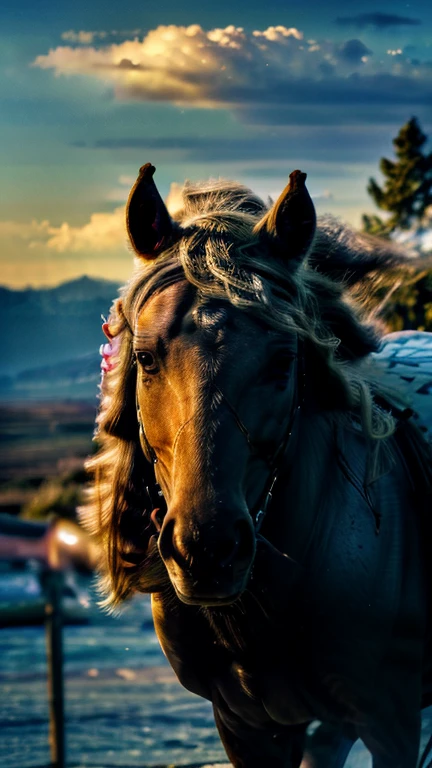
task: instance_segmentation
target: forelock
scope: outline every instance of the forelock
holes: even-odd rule
[[[204,214],[231,213],[247,214],[259,218],[267,209],[263,201],[248,188],[236,182],[219,179],[214,179],[206,182],[195,183],[191,182],[186,182],[182,190],[177,192],[175,218],[183,224],[185,220],[195,216]],[[179,197],[181,197],[182,205],[180,205]]]

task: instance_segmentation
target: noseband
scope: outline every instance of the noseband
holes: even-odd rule
[[[247,428],[232,405],[219,387],[215,386],[215,390],[231,412],[238,428],[245,437],[251,452],[265,459],[270,467],[269,476],[262,493],[251,515],[256,533],[259,532],[271,502],[274,488],[292,436],[300,415],[301,408],[304,402],[306,379],[303,343],[298,339],[298,348],[296,357],[297,365],[297,386],[295,391],[296,395],[289,418],[287,428],[280,443],[272,457],[265,456],[252,438]],[[159,513],[162,519],[167,511],[162,490],[156,479],[155,472],[153,471],[154,480],[151,485],[146,486],[146,492],[153,507],[159,510],[162,505],[166,508]],[[140,439],[145,450],[149,455],[153,465],[157,464],[158,458],[146,435],[140,411],[137,391],[136,394],[136,408]]]

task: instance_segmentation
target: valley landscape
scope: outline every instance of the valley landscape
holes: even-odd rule
[[[98,401],[98,385],[100,377],[100,358],[98,350],[104,339],[101,329],[101,314],[107,315],[118,290],[118,284],[83,277],[52,289],[14,291],[0,287],[0,323],[9,330],[4,344],[0,382],[0,511],[40,519],[53,514],[74,518],[76,505],[85,477],[83,467],[84,460],[95,449],[92,440]]]

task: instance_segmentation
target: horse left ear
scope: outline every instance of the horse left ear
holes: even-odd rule
[[[305,184],[307,174],[295,169],[290,175],[288,184],[272,207],[258,223],[254,229],[255,234],[264,235],[270,240],[270,244],[277,251],[279,258],[301,262],[306,255],[311,245],[315,233],[316,223],[316,215],[314,206]]]
[[[133,248],[139,256],[147,260],[154,260],[170,243],[174,229],[172,222],[166,207],[156,187],[153,177],[156,168],[148,162],[140,168],[139,175],[130,193],[126,207],[126,226]]]

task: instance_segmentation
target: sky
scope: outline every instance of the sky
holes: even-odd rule
[[[65,3],[52,0],[3,0],[0,12],[0,284],[16,288],[53,285],[84,274],[122,281],[129,277],[132,259],[124,229],[124,205],[140,166],[149,161],[157,167],[155,179],[162,195],[167,196],[171,184],[220,176],[241,181],[265,199],[279,195],[293,169],[305,171],[318,214],[329,212],[358,227],[363,213],[375,211],[366,189],[369,176],[380,180],[379,161],[382,156],[393,157],[392,140],[402,125],[416,115],[426,135],[432,135],[432,5],[429,0],[408,3],[397,0],[326,0],[221,0],[207,5],[203,0],[130,1],[80,0]]]

